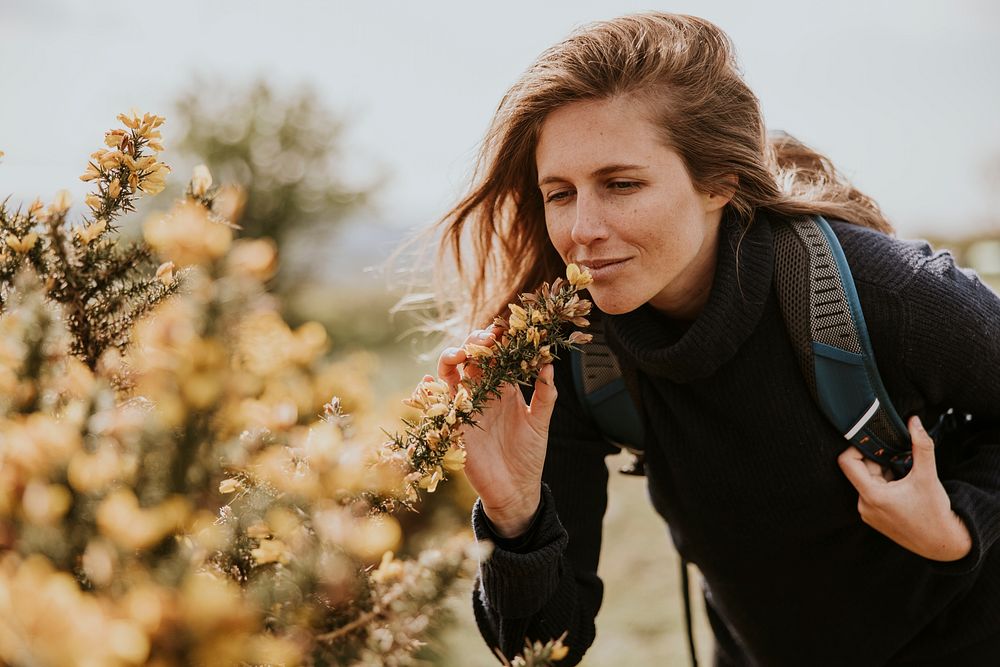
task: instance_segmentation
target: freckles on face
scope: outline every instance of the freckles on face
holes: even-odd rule
[[[644,108],[626,97],[571,103],[552,112],[542,125],[535,156],[547,228],[551,242],[563,260],[588,266],[595,278],[590,294],[604,312],[626,312],[648,302],[669,303],[698,288],[705,275],[703,264],[710,253],[714,258],[714,232],[722,212],[709,206],[707,197],[696,189],[679,154],[664,144],[659,130],[647,118]]]

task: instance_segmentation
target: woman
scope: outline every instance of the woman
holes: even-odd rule
[[[680,554],[701,568],[719,665],[991,665],[1000,663],[1000,555],[992,546],[1000,534],[1000,433],[982,433],[973,441],[937,451],[922,427],[951,407],[987,420],[1000,417],[1000,299],[974,277],[923,244],[898,241],[874,202],[839,178],[829,161],[789,137],[767,140],[757,99],[739,76],[729,40],[716,26],[694,17],[648,13],[588,26],[544,53],[504,97],[488,134],[471,193],[445,217],[441,253],[458,265],[466,322],[481,327],[516,296],[562,273],[569,261],[589,267],[594,279],[590,292],[620,364],[631,371],[648,438],[644,444],[650,498],[667,523]],[[472,513],[476,536],[497,546],[482,566],[473,605],[485,641],[511,656],[529,639],[566,637],[573,665],[593,641],[603,585],[596,575],[608,478],[604,457],[615,452],[582,410],[565,359],[542,371],[529,402],[512,386],[485,411],[482,430],[468,433],[466,473],[480,497]],[[852,269],[880,370],[898,413],[907,417],[914,450],[913,472],[897,481],[860,455],[826,421],[807,390],[774,295],[772,228],[803,214],[822,214],[832,223]],[[476,370],[460,348],[449,348],[439,357],[439,375],[453,385]],[[468,341],[491,345],[491,331],[476,330]]]

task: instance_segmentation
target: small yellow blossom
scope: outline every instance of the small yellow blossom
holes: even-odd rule
[[[130,158],[129,162],[130,170],[142,172],[152,170],[157,163],[156,158],[152,156],[145,156],[136,160]]]
[[[539,359],[541,363],[545,364],[550,363],[554,360],[554,356],[552,355],[550,345],[544,345],[539,348]]]
[[[434,493],[440,481],[444,479],[443,470],[441,466],[436,466],[430,474],[425,476],[420,479],[419,484],[420,487],[425,489],[430,493]]]
[[[525,309],[515,304],[509,304],[509,306],[511,313],[509,320],[510,330],[514,332],[526,329],[528,316]]]
[[[221,481],[219,485],[219,492],[223,494],[229,494],[237,491],[242,487],[238,478],[228,478]]]
[[[255,560],[259,565],[270,563],[276,563],[287,564],[290,559],[290,554],[286,545],[281,540],[275,539],[262,539],[259,547],[251,550],[251,554]]]
[[[36,244],[38,237],[36,233],[28,233],[21,240],[12,234],[8,234],[6,238],[6,243],[14,252],[23,254],[31,250]]]
[[[537,327],[533,326],[527,328],[525,332],[526,339],[534,346],[537,347],[540,343],[540,332]]]
[[[171,260],[160,265],[157,270],[155,277],[165,286],[170,286],[174,280],[173,271],[175,267]]]
[[[80,181],[89,181],[97,179],[101,176],[100,168],[92,162],[88,163],[86,171],[80,177]]]
[[[168,215],[155,215],[145,223],[143,230],[146,241],[161,255],[174,261],[177,266],[188,266],[194,264],[206,264],[226,254],[231,245],[233,232],[230,228],[209,218],[207,209],[199,203],[188,201],[178,206]]]
[[[424,413],[426,417],[433,418],[447,414],[449,410],[449,406],[445,403],[436,403],[427,408]]]
[[[493,356],[493,350],[489,347],[472,343],[466,343],[463,348],[469,358],[476,359],[483,359]]]
[[[581,270],[575,263],[570,263],[567,267],[566,273],[567,279],[572,286],[578,289],[582,289],[592,284],[593,279],[589,271],[585,269]]]
[[[169,167],[163,163],[156,163],[149,172],[142,176],[137,182],[137,187],[144,192],[150,195],[155,195],[162,191],[165,187],[166,174],[170,171]]]
[[[64,190],[58,191],[49,209],[52,215],[59,215],[65,213],[70,208],[72,201],[72,197],[68,190]]]
[[[120,148],[127,135],[125,131],[116,129],[106,132],[105,137],[105,144],[112,148]]]
[[[122,113],[117,116],[117,119],[123,123],[127,127],[131,129],[136,129],[139,127],[140,121],[138,117],[138,112],[133,108],[128,114]]]
[[[116,200],[119,196],[121,191],[121,185],[119,179],[114,179],[109,183],[107,193],[107,197],[112,200]]]
[[[234,243],[232,250],[226,258],[231,271],[237,274],[262,281],[266,281],[274,275],[278,266],[278,257],[277,248],[273,240],[266,238],[259,239],[242,239]]]
[[[467,414],[471,412],[473,408],[472,400],[467,388],[463,385],[458,385],[454,399],[454,404],[456,409],[461,412]]]
[[[88,194],[85,198],[85,204],[90,208],[95,211],[99,211],[103,204],[102,200],[100,196],[92,193],[93,194]]]
[[[192,194],[196,197],[202,197],[207,193],[213,182],[211,174],[206,165],[200,164],[195,167],[191,181],[191,186]]]
[[[555,661],[561,661],[568,655],[569,647],[558,642],[551,650],[549,654],[549,659]]]
[[[452,446],[442,459],[442,465],[446,470],[454,472],[460,471],[464,468],[466,457],[466,451],[461,448]]]
[[[121,153],[121,151],[116,150],[114,151],[99,151],[101,154],[98,159],[102,168],[106,170],[115,169],[119,167],[123,163],[125,155]]]
[[[107,229],[107,222],[103,219],[98,219],[93,223],[75,231],[83,244],[87,245]]]
[[[54,523],[62,517],[70,507],[72,499],[70,492],[61,484],[46,484],[34,481],[25,488],[22,499],[22,508],[27,519],[35,524],[49,525]]]

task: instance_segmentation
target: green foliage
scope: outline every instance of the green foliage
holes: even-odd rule
[[[245,204],[240,220],[241,236],[273,238],[281,251],[293,236],[316,233],[341,225],[346,217],[369,198],[371,187],[357,188],[345,184],[341,177],[343,158],[341,143],[344,128],[340,120],[320,102],[313,90],[306,88],[294,94],[279,93],[263,80],[242,89],[201,82],[181,94],[176,103],[177,115],[185,128],[178,142],[181,151],[205,163],[220,181],[238,183],[245,192]],[[290,284],[294,273],[286,265],[280,272],[277,288]]]

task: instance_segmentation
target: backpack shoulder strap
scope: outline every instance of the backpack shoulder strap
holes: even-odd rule
[[[576,391],[586,413],[592,417],[605,437],[615,445],[635,452],[642,449],[644,431],[640,415],[618,360],[606,342],[604,323],[599,313],[593,312],[590,317],[591,324],[587,331],[593,336],[592,341],[583,347],[571,351],[571,365]]]
[[[897,477],[905,476],[912,464],[909,433],[893,406],[879,375],[856,288],[840,243],[826,220],[818,215],[775,225],[775,287],[789,334],[805,379],[816,403],[838,431],[867,457],[893,470]]]

